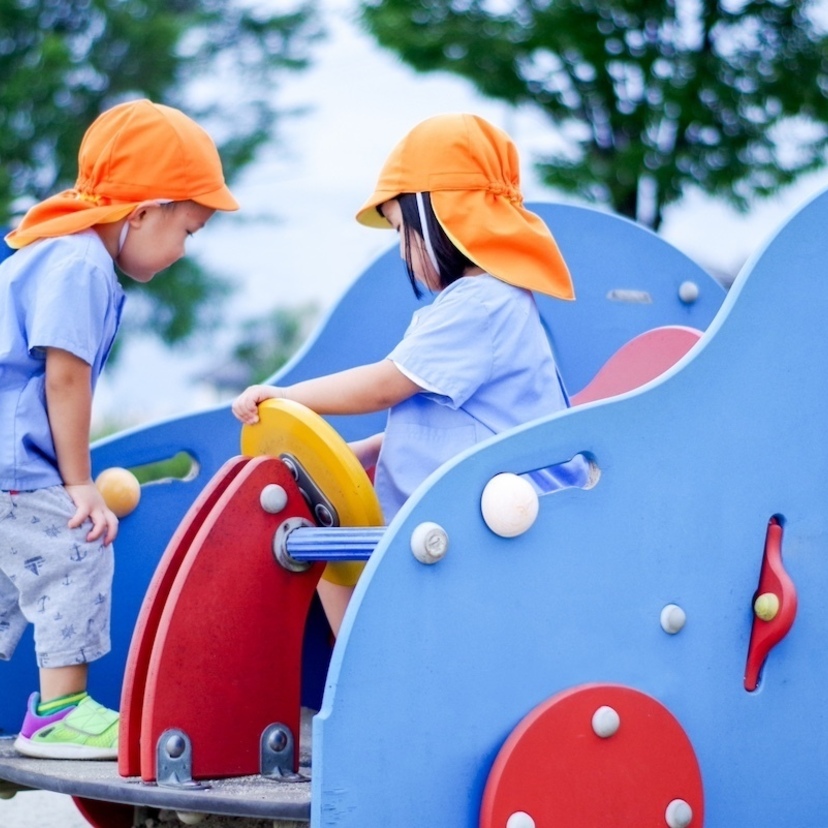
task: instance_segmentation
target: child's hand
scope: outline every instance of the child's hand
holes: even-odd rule
[[[365,470],[376,466],[381,448],[384,434],[381,432],[370,437],[347,443]]]
[[[94,524],[87,536],[87,541],[94,541],[103,535],[105,547],[109,545],[114,541],[118,531],[118,518],[106,505],[100,492],[93,482],[68,485],[64,487],[77,508],[75,513],[68,523],[68,528],[77,528],[88,518]]]
[[[280,398],[284,397],[283,389],[272,386],[260,385],[252,385],[236,398],[232,405],[232,413],[242,422],[251,426],[259,421],[258,411],[258,404],[267,399]]]

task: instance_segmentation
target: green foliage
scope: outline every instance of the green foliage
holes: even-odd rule
[[[828,39],[816,16],[820,4],[811,0],[546,0],[362,0],[362,21],[382,46],[387,47],[418,71],[449,71],[469,79],[482,94],[516,105],[529,105],[541,111],[565,138],[565,148],[548,152],[540,162],[546,183],[658,227],[665,207],[678,200],[691,184],[744,210],[755,196],[768,196],[803,174],[824,166],[828,131]],[[650,204],[639,203],[646,191]]]
[[[197,474],[198,468],[191,454],[182,451],[168,459],[133,467],[130,470],[136,477],[141,484],[172,479],[187,479]]]
[[[273,138],[281,112],[273,101],[284,73],[306,68],[313,42],[320,36],[313,0],[275,4],[275,13],[266,5],[235,0],[0,0],[0,226],[38,200],[73,184],[77,170],[77,154],[84,131],[100,112],[119,102],[141,96],[182,108],[206,127],[217,140],[229,182],[254,159],[259,148]],[[151,298],[154,310],[143,315],[142,325],[169,342],[180,341],[207,322],[228,285],[192,263],[182,262],[140,290]]]
[[[242,325],[240,336],[231,351],[230,368],[224,370],[224,385],[232,390],[239,391],[251,384],[259,383],[269,378],[287,362],[305,340],[320,311],[315,302],[297,307],[289,308],[279,308],[264,316],[249,320]]]

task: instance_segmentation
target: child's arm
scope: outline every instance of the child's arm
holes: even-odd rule
[[[86,539],[92,541],[104,535],[104,545],[111,544],[117,533],[118,519],[106,506],[100,493],[92,481],[89,441],[92,399],[90,365],[74,355],[59,348],[48,348],[46,358],[45,390],[48,414],[59,470],[66,490],[76,507],[76,511],[68,524],[69,528],[80,526],[88,517],[93,525]]]
[[[355,441],[349,442],[349,446],[365,469],[369,469],[377,464],[379,455],[382,445],[384,434],[381,432],[370,437]]]
[[[258,422],[257,405],[266,399],[279,398],[292,400],[302,404],[319,414],[361,414],[387,409],[423,390],[399,370],[391,360],[386,359],[379,362],[308,380],[286,387],[259,385],[250,386],[233,403],[232,410],[237,418],[248,425]]]

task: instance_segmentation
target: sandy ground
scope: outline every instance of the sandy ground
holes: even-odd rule
[[[65,795],[44,791],[27,791],[19,793],[9,800],[0,800],[0,824],[5,828],[90,828],[78,812],[71,798]]]

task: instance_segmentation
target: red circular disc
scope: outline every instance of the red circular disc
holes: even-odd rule
[[[73,800],[79,812],[93,828],[131,828],[135,823],[135,808],[131,805],[74,796]]]
[[[692,810],[691,828],[703,826],[703,789],[699,766],[691,743],[678,721],[662,704],[646,694],[625,686],[590,684],[566,690],[538,706],[520,722],[501,748],[489,775],[483,797],[480,820],[480,828],[506,828],[510,817],[521,812],[529,816],[537,828],[666,828],[665,812],[672,800],[684,800]],[[604,705],[616,711],[620,724],[614,733],[603,738],[593,731],[593,714]],[[531,825],[525,818],[516,818],[513,824]]]

